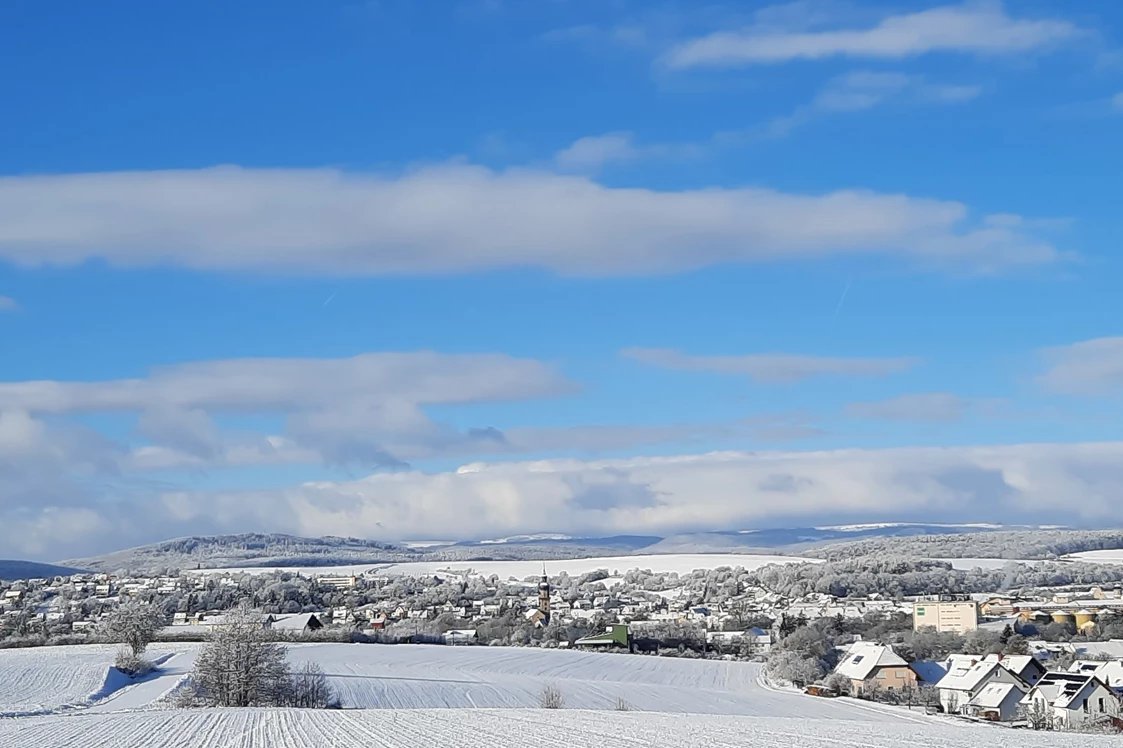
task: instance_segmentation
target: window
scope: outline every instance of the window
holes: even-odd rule
[[[853,664],[857,664],[861,662],[864,658],[864,655],[857,655],[852,659]]]
[[[1082,703],[1082,708],[1085,713],[1089,712],[1088,698],[1085,698]]]
[[[1104,699],[1102,697],[1098,699],[1098,711],[1101,712],[1101,713],[1105,711],[1104,703]]]

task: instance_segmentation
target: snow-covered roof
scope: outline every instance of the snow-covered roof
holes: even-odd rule
[[[968,702],[968,705],[983,708],[998,708],[1006,701],[1012,691],[1016,692],[1019,699],[1025,695],[1026,690],[1016,684],[1010,683],[991,683],[986,686]]]
[[[1011,672],[1022,677],[1032,668],[1044,671],[1044,668],[1037,659],[1030,655],[1002,655],[993,654],[985,656],[984,660],[990,662],[997,662]]]
[[[1071,665],[1068,672],[1084,675],[1095,675],[1108,686],[1114,689],[1123,688],[1123,662],[1117,661],[1078,660]]]
[[[904,659],[897,655],[888,647],[869,642],[856,642],[850,648],[846,656],[835,671],[853,680],[867,680],[878,668],[889,667],[907,667],[908,663]]]
[[[939,689],[944,689],[971,692],[975,691],[993,672],[997,668],[1001,667],[997,662],[989,661],[980,661],[975,664],[965,668],[961,666],[953,667],[939,682]]]
[[[316,618],[314,613],[301,613],[299,614],[283,615],[275,616],[271,624],[271,628],[279,630],[302,631],[309,627],[312,619]],[[315,622],[319,623],[318,618]]]
[[[1098,680],[1095,675],[1087,674],[1059,672],[1049,672],[1041,679],[1031,693],[1041,694],[1053,706],[1063,708],[1070,708],[1077,703],[1083,693],[1089,690]],[[1023,701],[1028,700],[1029,695]]]
[[[1106,656],[1116,659],[1123,659],[1123,640],[1112,639],[1113,640],[1102,642],[1082,642],[1078,644],[1074,643],[1072,646],[1078,654],[1086,656]]]

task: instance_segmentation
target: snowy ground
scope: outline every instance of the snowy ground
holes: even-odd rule
[[[892,715],[860,709],[851,702],[821,700],[809,704],[807,697],[768,689],[760,683],[761,667],[753,663],[665,658],[647,656],[520,648],[395,645],[318,644],[292,646],[289,657],[296,663],[309,658],[321,665],[347,708],[538,707],[543,689],[549,684],[558,688],[571,708],[612,709],[619,698],[642,710],[767,716],[800,716],[813,706],[826,717],[842,719],[897,719]]]
[[[544,563],[548,573],[553,576],[564,571],[572,577],[600,569],[622,573],[634,569],[647,569],[656,573],[675,572],[683,574],[699,569],[711,569],[724,566],[739,567],[751,570],[770,564],[801,563],[805,562],[820,563],[820,560],[789,556],[746,554],[655,554],[538,561],[419,562],[377,565],[366,564],[324,567],[245,567],[234,569],[204,569],[187,572],[194,574],[220,574],[232,572],[255,573],[269,573],[284,571],[309,575],[357,575],[374,570],[384,573],[418,576],[449,572],[470,573],[488,576],[495,573],[504,579],[513,577],[517,579],[541,575]]]
[[[86,748],[363,748],[408,747],[501,748],[595,746],[614,748],[728,748],[736,745],[757,748],[887,747],[913,745],[937,745],[943,748],[1014,748],[1095,748],[1119,745],[1117,737],[1017,731],[987,726],[964,726],[924,721],[890,724],[783,718],[688,716],[634,712],[562,710],[393,710],[348,711],[248,710],[157,711],[0,720],[0,748],[60,748],[71,746]]]
[[[346,708],[375,709],[458,708],[537,708],[544,687],[558,687],[571,708],[612,709],[620,699],[640,710],[759,716],[804,716],[811,710],[823,719],[900,720],[897,714],[844,700],[817,700],[764,686],[759,664],[526,648],[462,647],[318,643],[291,645],[289,657],[296,664],[311,660],[321,665]],[[105,712],[150,708],[171,691],[191,669],[198,644],[156,645],[149,654],[162,662],[159,671],[136,684],[110,670],[116,648],[100,645],[0,651],[0,716],[74,710]]]
[[[83,645],[63,647],[44,647],[0,650],[0,716],[56,711],[66,708],[87,706],[125,684],[110,671],[117,649],[115,645]],[[169,645],[154,645],[149,653],[150,659],[161,660],[191,646]]]
[[[1024,564],[1032,566],[1044,563],[1039,560],[1006,559],[986,558],[937,558],[932,560],[950,563],[953,569],[968,571],[975,568],[980,568],[988,570],[1001,569],[1011,563],[1020,564]]]
[[[870,748],[923,742],[954,748],[980,745],[1060,748],[1108,745],[1107,739],[1014,732],[985,725],[967,726],[917,712],[843,699],[820,699],[768,686],[757,664],[534,649],[389,645],[304,644],[291,646],[290,659],[318,661],[343,698],[345,710],[165,710],[161,702],[190,668],[197,644],[162,653],[163,668],[154,678],[116,690],[90,705],[90,694],[105,690],[113,646],[60,647],[0,651],[0,695],[25,715],[0,718],[0,747],[165,748],[371,748],[377,746],[442,746],[502,748],[534,744],[542,746],[755,746],[860,746]],[[563,711],[536,708],[544,685],[555,685],[566,698]],[[618,699],[627,703],[630,711],[616,711]],[[55,706],[56,714],[28,714]]]
[[[1062,559],[1072,561],[1081,561],[1108,564],[1123,564],[1123,549],[1111,549],[1107,550],[1098,550],[1081,552],[1064,556]]]

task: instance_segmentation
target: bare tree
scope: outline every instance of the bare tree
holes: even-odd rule
[[[618,697],[614,707],[615,711],[632,711],[633,709],[632,705],[627,701],[621,697]]]
[[[564,707],[564,698],[560,690],[555,685],[548,685],[543,690],[540,699],[540,706],[544,709],[560,709]]]
[[[1023,705],[1018,708],[1022,715],[1032,730],[1051,730],[1054,726],[1054,721],[1053,716],[1047,702],[1043,699],[1038,698],[1031,701],[1029,705]]]
[[[954,691],[949,691],[948,695],[945,701],[945,710],[947,714],[957,714],[959,711],[959,701],[958,692]]]
[[[339,704],[333,689],[328,682],[325,673],[318,663],[312,662],[305,662],[303,666],[294,673],[291,678],[291,691],[290,706],[305,708],[321,708],[338,707]]]

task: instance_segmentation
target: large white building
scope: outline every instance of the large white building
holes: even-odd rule
[[[978,629],[978,608],[974,600],[943,596],[917,600],[913,606],[914,630],[930,627],[937,631],[963,634]]]

